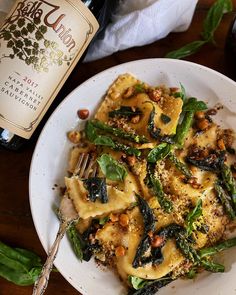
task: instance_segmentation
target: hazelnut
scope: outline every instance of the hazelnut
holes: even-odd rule
[[[130,166],[134,166],[136,162],[136,157],[134,156],[128,156],[127,159],[127,161]]]
[[[83,120],[87,119],[89,115],[89,110],[87,109],[81,109],[80,111],[79,109],[77,113],[79,118]]]
[[[121,215],[120,213],[119,220],[119,224],[123,227],[127,227],[129,224],[129,218],[127,214],[122,213]]]
[[[209,128],[209,121],[206,119],[199,119],[201,120],[197,121],[197,127],[201,130],[205,130]]]
[[[222,138],[217,141],[217,145],[220,150],[225,150],[225,146],[224,141]]]
[[[119,219],[118,215],[113,213],[111,213],[109,217],[111,221],[112,223],[113,221],[113,223],[118,221]]]
[[[164,240],[163,237],[156,235],[155,235],[152,240],[151,246],[155,248],[159,247],[163,244]]]
[[[201,119],[205,119],[205,113],[202,111],[197,111],[195,114],[195,118],[199,120]]]
[[[125,248],[122,246],[118,246],[117,248],[116,246],[115,253],[116,257],[121,257],[125,255]]]
[[[152,101],[157,102],[161,99],[162,93],[163,92],[159,89],[153,89],[155,90],[150,90],[148,93],[149,97]]]
[[[131,86],[127,88],[123,94],[123,98],[128,98],[132,96],[135,92],[135,90],[134,86]]]
[[[81,135],[80,132],[76,131],[69,131],[67,135],[69,140],[73,143],[75,144],[79,143],[80,139],[81,139]]]

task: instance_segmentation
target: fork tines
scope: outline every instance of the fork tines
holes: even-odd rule
[[[88,153],[81,153],[80,155],[74,171],[74,175],[78,175],[80,179],[81,178],[85,178],[85,179],[89,177],[95,177],[97,172],[97,162],[94,155],[92,155]]]

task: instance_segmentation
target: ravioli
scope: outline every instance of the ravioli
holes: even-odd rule
[[[236,214],[229,186],[222,184],[222,169],[226,169],[233,186],[236,186],[230,166],[234,163],[236,157],[227,155],[229,149],[232,148],[233,136],[231,132],[223,130],[215,124],[208,113],[206,104],[194,98],[187,98],[183,90],[162,85],[153,87],[129,74],[124,74],[119,76],[109,88],[93,119],[88,121],[84,130],[80,131],[78,144],[73,147],[70,153],[68,170],[71,176],[65,178],[66,194],[71,198],[80,217],[80,221],[77,226],[82,238],[86,237],[85,243],[97,259],[116,270],[124,282],[131,288],[132,277],[149,283],[165,277],[173,279],[186,275],[192,270],[204,269],[216,271],[216,266],[210,258],[200,260],[200,250],[215,244],[222,240],[226,229]],[[95,198],[91,198],[91,192],[84,182],[77,174],[79,157],[83,152],[97,158],[97,172],[93,178],[102,180],[107,193],[107,200],[103,202],[97,191]]]

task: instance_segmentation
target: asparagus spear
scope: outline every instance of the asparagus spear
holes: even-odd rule
[[[178,147],[181,148],[182,148],[185,139],[189,130],[192,125],[193,120],[194,116],[194,111],[187,111],[184,116],[184,117],[182,121],[177,127],[177,129],[175,137],[175,141]]]
[[[215,255],[217,253],[230,248],[234,246],[236,246],[236,238],[232,238],[222,242],[214,246],[206,248],[204,248],[198,251],[198,254],[201,259],[206,257],[209,256]]]
[[[178,147],[181,148],[183,147],[184,141],[191,126],[192,126],[194,115],[195,112],[207,109],[207,108],[206,104],[202,101],[197,101],[197,99],[193,97],[192,97],[185,101],[185,102],[182,109],[182,114],[184,114],[183,120],[182,120],[181,124],[178,125],[177,128],[175,139],[175,141]]]
[[[122,151],[129,155],[141,156],[141,151],[138,149],[121,143],[114,141],[109,137],[101,135],[97,135],[99,136],[94,140],[94,144],[96,145],[107,146],[113,148],[111,149]]]
[[[174,153],[170,153],[168,156],[169,159],[183,175],[187,177],[185,178],[189,178],[188,179],[192,177],[192,173],[191,172],[188,168],[187,165],[186,165],[178,159]]]
[[[115,128],[110,126],[103,122],[96,120],[92,120],[91,122],[94,127],[112,134],[112,135],[138,143],[145,143],[149,141],[145,138],[145,136],[141,136],[136,134],[127,132],[120,128]]]
[[[224,182],[224,184],[228,192],[229,193],[234,204],[236,207],[236,182],[232,174],[232,172],[230,168],[225,164],[223,164],[221,171],[221,175]]]
[[[222,187],[217,181],[214,186],[217,194],[217,196],[218,198],[222,204],[228,216],[232,219],[236,218],[235,217],[235,213],[231,203],[231,199],[230,198],[226,193]]]
[[[172,211],[173,207],[173,205],[171,201],[167,199],[162,187],[162,185],[159,179],[153,175],[150,175],[150,180],[154,193],[157,198],[160,205],[164,210],[165,211],[169,213]]]

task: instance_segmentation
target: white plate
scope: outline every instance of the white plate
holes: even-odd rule
[[[126,63],[109,69],[89,79],[77,88],[59,105],[46,124],[40,136],[36,146],[31,165],[29,185],[31,210],[35,226],[43,247],[47,251],[54,240],[58,227],[58,221],[52,209],[53,205],[58,202],[58,190],[53,190],[54,184],[64,186],[63,178],[66,172],[68,152],[70,145],[66,137],[66,133],[78,125],[82,127],[83,123],[77,116],[77,109],[89,109],[91,116],[101,101],[103,96],[111,83],[121,74],[129,72],[146,82],[152,85],[165,84],[171,87],[178,86],[180,81],[185,87],[188,95],[194,96],[207,102],[209,106],[213,106],[217,103],[222,103],[225,108],[218,113],[217,120],[226,127],[234,128],[236,120],[236,83],[221,74],[200,65],[184,61],[165,59],[147,59]],[[76,258],[66,237],[61,244],[55,265],[64,277],[79,291],[85,295],[115,295],[126,294],[119,280],[112,272],[101,270],[93,261],[80,263]],[[227,272],[223,274],[213,274],[205,273],[196,280],[183,281],[179,280],[160,290],[158,294],[167,295],[197,295],[201,290],[201,295],[226,295],[236,294],[235,280],[236,274],[236,248],[227,251],[223,256]]]

